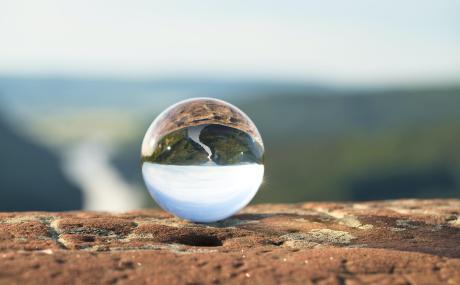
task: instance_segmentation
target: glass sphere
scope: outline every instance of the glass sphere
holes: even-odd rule
[[[224,219],[232,215],[248,204],[255,195],[262,182],[264,171],[263,159],[264,155],[264,146],[260,135],[256,127],[249,117],[236,107],[224,101],[210,98],[197,98],[179,102],[162,112],[153,122],[147,131],[143,141],[141,154],[143,179],[151,195],[163,209],[181,218],[196,222],[213,222]]]

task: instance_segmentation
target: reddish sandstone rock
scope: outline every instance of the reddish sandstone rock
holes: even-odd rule
[[[460,284],[460,200],[397,200],[381,202],[357,203],[311,203],[288,205],[279,204],[251,206],[232,218],[213,224],[194,224],[174,218],[161,211],[149,210],[118,214],[82,212],[58,213],[29,212],[25,213],[0,213],[0,284],[252,284]]]

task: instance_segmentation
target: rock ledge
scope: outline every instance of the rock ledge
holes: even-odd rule
[[[51,213],[40,212],[0,213],[0,284],[253,284],[460,284],[460,200],[395,200],[381,202],[349,203],[270,204],[251,206],[232,218],[213,224],[195,224],[177,219],[157,210],[147,210],[118,214],[87,212]]]

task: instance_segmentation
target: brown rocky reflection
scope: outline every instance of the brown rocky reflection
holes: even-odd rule
[[[197,142],[192,139],[189,134],[189,130],[196,127],[183,128],[172,132],[162,137],[155,146],[156,146],[151,156],[141,156],[142,162],[149,162],[161,164],[182,165],[201,165],[212,162],[216,165],[232,165],[250,163],[254,163],[263,164],[264,148],[247,133],[241,130],[221,125],[201,125],[199,131],[196,135]]]
[[[199,98],[183,101],[171,107],[161,114],[150,127],[145,136],[142,148],[142,156],[147,157],[151,156],[155,150],[155,145],[161,138],[170,133],[180,129],[193,126],[213,124],[227,126],[240,130],[249,134],[262,146],[263,145],[261,137],[253,122],[241,110],[230,104],[220,100],[209,98]]]

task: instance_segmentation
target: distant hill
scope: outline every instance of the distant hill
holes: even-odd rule
[[[108,109],[141,113],[154,111],[158,112],[177,101],[193,97],[213,97],[228,100],[240,100],[257,95],[275,91],[294,92],[307,89],[312,91],[327,90],[324,86],[317,84],[296,83],[296,82],[231,79],[183,78],[165,78],[138,80],[108,79],[97,79],[54,77],[14,77],[0,76],[0,100],[6,104],[12,113],[18,113],[22,116],[30,116],[45,115],[58,112],[75,112],[91,109]]]
[[[430,89],[399,89],[378,91],[372,90],[329,95],[299,94],[273,94],[262,99],[243,103],[240,107],[247,112],[256,123],[264,139],[266,150],[266,180],[261,191],[255,199],[259,202],[279,201],[288,202],[311,200],[368,200],[398,198],[460,197],[460,88],[432,88]]]
[[[32,129],[39,140],[46,136],[58,153],[65,150],[65,146],[86,136],[105,134],[114,147],[112,162],[132,185],[143,185],[139,167],[140,144],[147,126],[163,109],[179,100],[199,96],[211,96],[230,101],[249,115],[261,132],[266,148],[266,176],[261,190],[254,202],[292,202],[314,200],[366,200],[395,198],[448,197],[460,197],[460,86],[442,86],[411,88],[345,88],[287,82],[274,82],[235,80],[179,79],[134,81],[124,80],[95,80],[64,78],[15,78],[1,77],[0,85],[1,98],[12,117]],[[40,165],[61,177],[57,158],[47,152],[47,156]],[[23,167],[17,165],[9,170],[9,163],[2,163],[0,170],[6,169],[12,175],[16,175]],[[19,157],[20,147],[7,151],[10,157]],[[31,181],[40,180],[30,173]],[[4,185],[8,180],[2,178],[0,186]],[[46,167],[46,161],[50,161],[50,167]],[[71,195],[62,199],[73,199]]]
[[[376,133],[391,129],[407,127],[414,127],[432,124],[445,120],[460,121],[460,87],[445,88],[393,89],[376,90],[372,89],[355,91],[316,92],[305,89],[302,93],[278,92],[273,92],[241,102],[239,107],[249,114],[264,136],[268,136],[274,139],[285,139],[286,135],[297,137],[309,137],[314,138],[347,135],[354,133]]]
[[[266,176],[261,190],[256,197],[255,202],[292,202],[310,200],[368,200],[398,198],[460,197],[460,88],[432,88],[422,89],[369,90],[334,92],[274,92],[247,98],[237,105],[253,119],[262,134],[266,150]],[[133,137],[132,144],[116,155],[114,162],[128,178],[142,183],[137,167],[140,142],[143,132]]]
[[[35,144],[20,136],[10,129],[0,117],[0,207],[0,211],[13,211],[44,210],[51,211],[74,210],[82,208],[82,195],[79,189],[74,186],[65,179],[59,165],[59,161],[57,157],[44,148]]]

